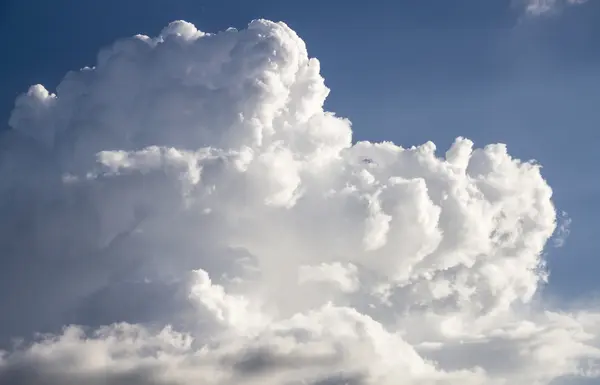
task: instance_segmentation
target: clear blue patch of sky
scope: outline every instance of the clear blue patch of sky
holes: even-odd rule
[[[171,20],[184,19],[194,23],[201,30],[213,32],[232,26],[242,29],[251,19],[264,18],[288,23],[307,43],[310,55],[320,59],[327,85],[332,89],[326,108],[353,120],[355,139],[388,140],[407,146],[433,140],[442,153],[456,136],[467,136],[481,146],[493,142],[507,142],[511,154],[524,159],[536,158],[544,167],[543,173],[555,191],[555,203],[573,218],[572,233],[563,249],[549,250],[553,292],[566,298],[600,288],[596,275],[600,268],[598,236],[600,185],[599,175],[600,159],[596,149],[600,143],[600,2],[593,0],[584,5],[569,7],[553,17],[527,18],[507,0],[414,0],[376,1],[186,0],[52,0],[4,0],[0,5],[0,33],[3,38],[0,68],[0,128],[5,126],[15,97],[33,84],[42,83],[52,90],[67,71],[93,64],[98,50],[118,38],[139,33],[155,35]]]

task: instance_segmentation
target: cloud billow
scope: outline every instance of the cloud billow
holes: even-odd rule
[[[0,341],[6,350],[0,357],[0,385],[43,384],[229,385],[372,384],[381,385],[548,384],[598,376],[600,314],[589,308],[567,313],[537,303],[536,294],[547,279],[542,253],[558,224],[551,191],[536,164],[512,158],[502,143],[476,148],[470,140],[459,137],[442,157],[431,142],[407,149],[392,143],[353,142],[350,122],[322,109],[329,91],[320,75],[319,61],[309,57],[304,42],[285,24],[256,19],[245,29],[208,34],[183,21],[172,22],[155,38],[140,35],[121,40],[100,52],[95,66],[68,73],[53,94],[38,84],[17,99],[10,121],[12,129],[0,138],[1,247],[4,262],[0,273]]]

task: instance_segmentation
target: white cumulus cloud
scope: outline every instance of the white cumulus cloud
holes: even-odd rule
[[[322,109],[329,91],[320,75],[319,62],[308,56],[305,44],[286,24],[256,19],[245,29],[204,34],[186,21],[171,22],[157,37],[137,36],[120,40],[100,52],[95,66],[67,73],[54,94],[37,84],[18,98],[10,120],[11,130],[0,137],[0,249],[3,257],[0,272],[0,345],[0,385],[108,384],[161,385],[302,385],[455,385],[542,385],[571,384],[600,375],[600,313],[586,308],[568,312],[546,306],[535,296],[547,278],[542,252],[558,226],[551,192],[537,164],[512,158],[502,143],[475,148],[473,142],[461,137],[442,155],[431,142],[407,149],[393,143],[353,142],[350,122]]]

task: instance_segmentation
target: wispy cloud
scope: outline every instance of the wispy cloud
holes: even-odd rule
[[[563,247],[566,241],[570,234],[570,231],[572,220],[567,213],[563,211],[560,216],[558,221],[558,225],[553,242],[555,247],[558,248]]]
[[[526,0],[526,12],[531,15],[540,15],[545,14],[559,10],[567,6],[575,5],[579,5],[587,2],[587,0]]]

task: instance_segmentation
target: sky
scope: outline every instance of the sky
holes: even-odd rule
[[[412,384],[593,384],[600,371],[600,315],[593,301],[598,293],[596,223],[600,214],[598,170],[600,69],[600,2],[492,0],[338,2],[153,0],[58,1],[8,0],[0,4],[0,32],[5,38],[0,69],[0,210],[0,303],[6,315],[0,324],[0,385],[76,383],[83,377],[94,383],[187,384],[202,378],[209,384],[397,384],[397,378]],[[8,347],[16,337],[29,341],[36,332],[56,333],[35,343]],[[162,351],[161,360],[147,352]]]

